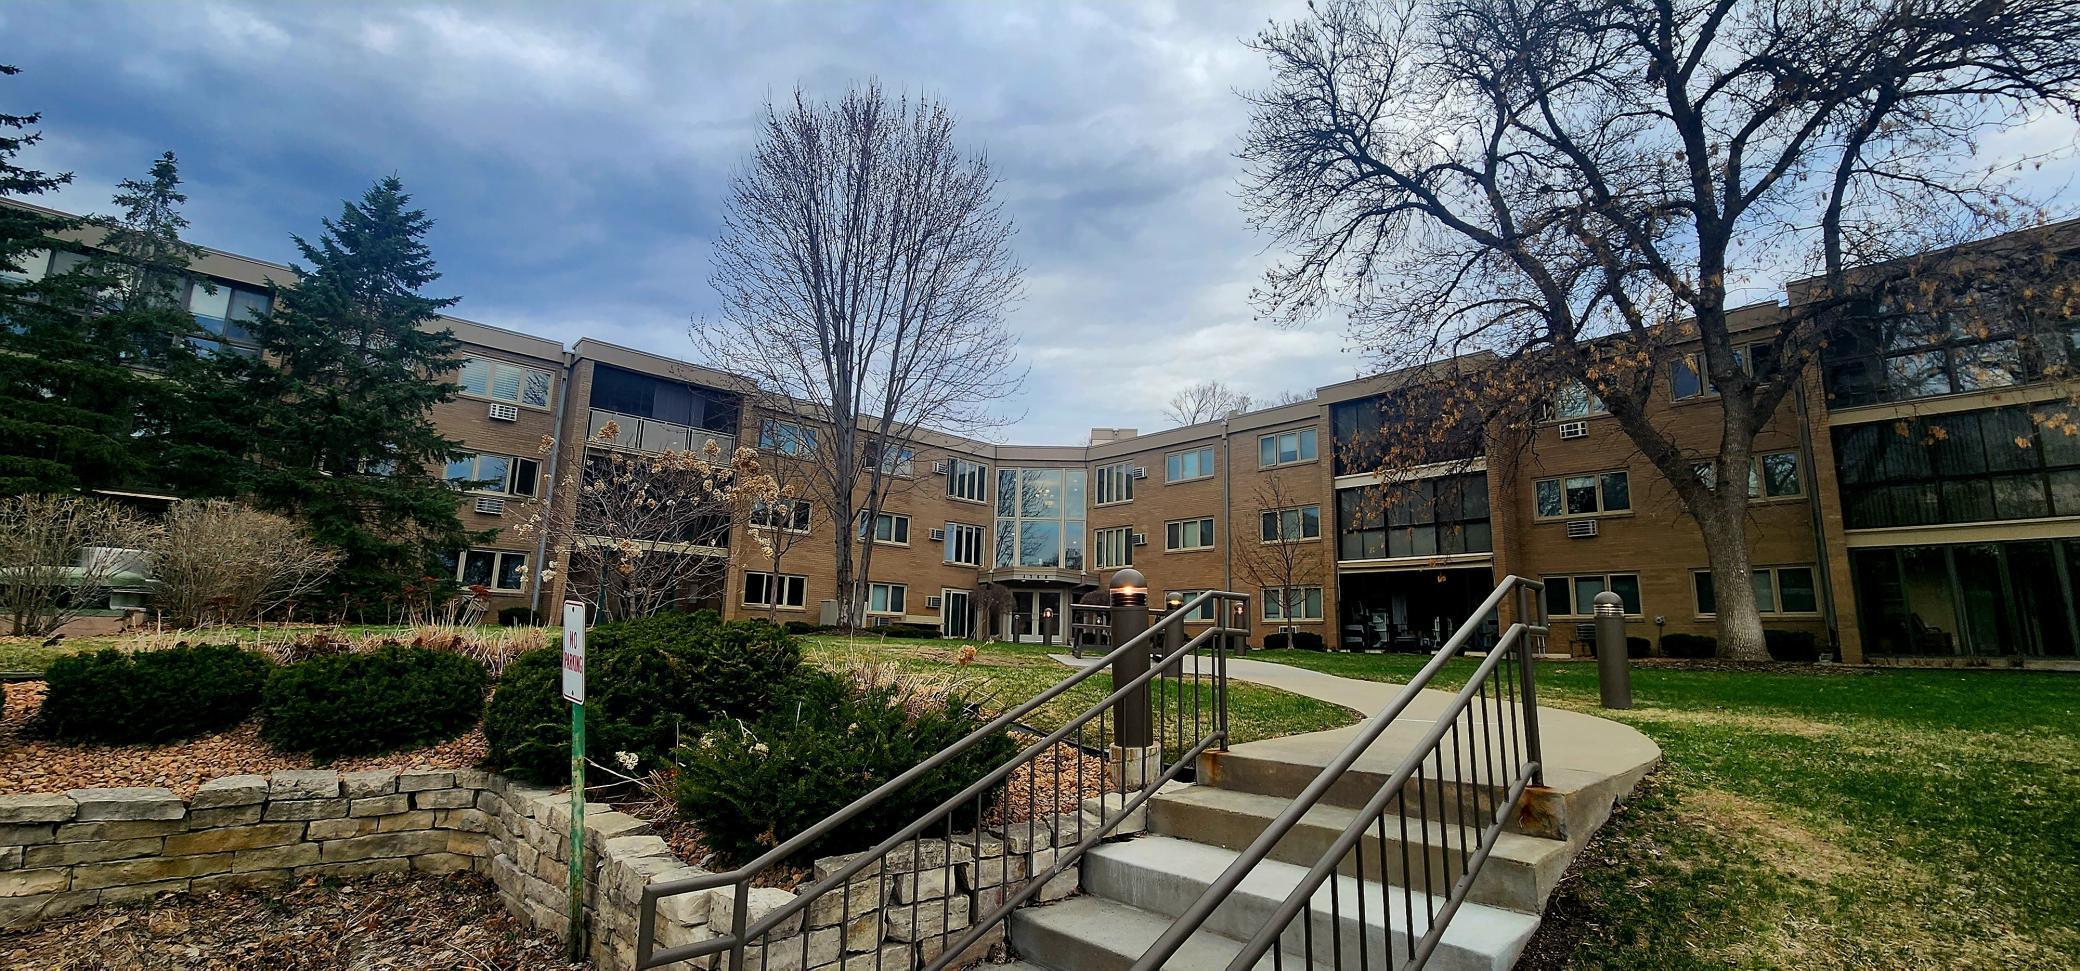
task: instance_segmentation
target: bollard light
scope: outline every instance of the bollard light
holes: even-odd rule
[[[1184,600],[1181,594],[1176,592],[1168,593],[1165,603],[1167,610],[1171,612],[1175,612],[1183,606]]]
[[[1109,583],[1112,606],[1145,605],[1147,590],[1144,576],[1137,570],[1128,567],[1114,573]]]

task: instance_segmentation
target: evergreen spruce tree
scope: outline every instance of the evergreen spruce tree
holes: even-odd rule
[[[445,575],[442,558],[489,536],[464,530],[457,515],[462,496],[439,473],[461,444],[441,435],[430,419],[431,406],[453,398],[456,341],[451,331],[423,328],[455,300],[420,293],[439,276],[423,237],[432,224],[394,176],[379,181],[356,202],[348,202],[315,242],[292,236],[308,267],[298,267],[295,286],[277,288],[272,312],[248,325],[262,352],[258,357],[218,358],[238,398],[246,403],[246,457],[239,484],[252,502],[303,518],[317,540],[346,554],[330,593],[334,603],[357,615],[380,615],[395,605],[401,588]]]

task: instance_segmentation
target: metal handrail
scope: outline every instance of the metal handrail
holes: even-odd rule
[[[1420,967],[1433,951],[1527,787],[1542,782],[1542,764],[1529,645],[1532,636],[1547,633],[1542,603],[1534,614],[1531,593],[1543,593],[1544,583],[1511,574],[1506,577],[1387,706],[1367,720],[1356,735],[1133,965],[1134,971],[1152,971],[1161,967],[1348,772],[1370,747],[1425,689],[1450,659],[1458,655],[1512,591],[1518,594],[1520,619],[1508,629],[1423,737],[1231,963],[1228,971],[1248,970],[1276,944],[1297,914],[1310,905],[1313,895],[1377,821],[1383,829],[1386,805],[1398,797],[1404,804],[1404,877],[1411,868],[1406,858],[1406,787],[1412,777],[1423,792],[1422,769],[1449,730],[1457,740],[1457,720],[1478,693],[1486,712],[1485,687],[1501,663],[1513,656],[1520,660],[1523,736],[1499,738],[1508,759],[1508,742],[1516,740],[1520,757],[1504,799],[1496,801],[1475,852],[1461,842],[1462,872],[1443,906],[1432,913],[1420,944],[1413,934],[1412,896],[1405,897],[1410,955],[1406,967]],[[1312,921],[1304,925],[1312,967]],[[1342,967],[1341,941],[1336,942],[1336,965]],[[1357,860],[1362,895],[1363,854]],[[1361,936],[1359,964],[1365,966],[1364,944]],[[1429,855],[1425,850],[1423,866],[1428,877]],[[1443,779],[1435,779],[1442,802]]]
[[[1222,638],[1242,631],[1217,621],[1065,724],[907,826],[800,893],[793,900],[747,924],[746,914],[751,881],[760,873],[790,859],[815,842],[963,752],[999,734],[1036,709],[1101,672],[1109,673],[1112,664],[1132,651],[1145,650],[1173,626],[1181,626],[1192,610],[1208,599],[1248,601],[1247,594],[1205,590],[1181,608],[1110,650],[1106,655],[994,719],[953,744],[745,864],[729,871],[644,886],[638,920],[637,969],[645,969],[729,951],[731,971],[741,971],[747,942],[771,931],[835,888],[847,886],[851,877],[948,814],[1006,779],[1015,770],[1160,677],[1170,674],[1185,656],[1211,644],[1215,645],[1215,693],[1224,695],[1225,669]],[[656,903],[661,898],[735,885],[734,923],[728,934],[654,953]],[[1225,697],[1218,697],[1215,729],[1158,777],[1162,782],[1176,777],[1212,744],[1226,745]],[[1077,844],[1073,853],[1080,854],[1155,793],[1157,784],[1150,784],[1094,836]],[[955,955],[990,926],[990,921],[975,924],[956,946],[946,949],[941,958]],[[1031,880],[1014,899],[1022,901],[1039,892],[1045,881]],[[1075,857],[1066,854],[1047,874],[1056,874]]]

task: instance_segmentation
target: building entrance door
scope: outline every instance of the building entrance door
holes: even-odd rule
[[[1066,627],[1067,594],[1058,590],[1014,590],[1013,605],[1008,629],[1013,640],[1024,643],[1039,643],[1043,641],[1043,624],[1054,633],[1054,643],[1062,643],[1061,633]],[[1045,616],[1051,610],[1052,617]]]
[[[951,638],[969,638],[973,636],[970,591],[947,589],[942,592],[942,635]]]

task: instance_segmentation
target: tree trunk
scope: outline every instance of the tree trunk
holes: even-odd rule
[[[1726,492],[1733,498],[1714,497],[1715,501],[1705,507],[1697,518],[1704,536],[1713,587],[1718,633],[1717,653],[1720,658],[1742,661],[1769,661],[1756,601],[1749,550],[1745,534],[1745,497],[1738,482]]]

